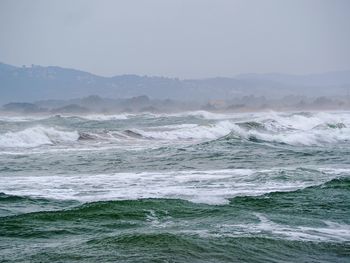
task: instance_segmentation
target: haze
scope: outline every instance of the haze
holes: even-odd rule
[[[0,61],[17,66],[36,64],[45,66],[54,65],[71,68],[75,68],[105,76],[125,74],[152,75],[186,78],[201,78],[219,76],[231,77],[240,73],[261,73],[276,72],[294,74],[306,74],[349,69],[350,65],[350,15],[350,2],[345,0],[275,1],[256,1],[192,0],[106,1],[65,0],[55,1],[24,1],[2,0],[0,4]]]

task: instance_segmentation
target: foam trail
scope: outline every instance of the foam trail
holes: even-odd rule
[[[126,114],[110,115],[95,114],[93,115],[88,115],[78,116],[81,118],[89,120],[102,121],[120,120],[127,120],[129,118],[130,114]]]
[[[303,170],[283,170],[283,177],[289,176],[288,181],[280,177],[280,169],[269,170],[231,169],[229,170],[193,171],[154,172],[87,175],[82,174],[76,175],[14,176],[3,176],[0,191],[10,195],[31,196],[58,199],[70,199],[82,201],[119,200],[133,200],[143,198],[179,198],[199,203],[218,204],[228,203],[228,199],[237,196],[252,196],[279,191],[290,191],[321,184],[340,176],[349,175],[349,171],[337,171],[330,169],[321,172],[317,170],[311,173],[307,173]]]
[[[324,226],[319,227],[301,226],[295,226],[291,227],[287,225],[276,223],[259,213],[255,213],[259,221],[258,223],[242,224],[225,224],[216,229],[217,233],[213,234],[207,232],[201,234],[204,236],[211,236],[213,235],[223,237],[237,237],[257,235],[283,239],[284,240],[302,241],[323,242],[347,242],[350,238],[350,226],[346,224],[341,224],[323,220]]]
[[[0,121],[7,122],[27,122],[43,120],[48,118],[51,116],[19,116],[15,115],[17,116],[0,116]]]

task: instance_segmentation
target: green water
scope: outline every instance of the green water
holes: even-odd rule
[[[350,131],[350,112],[318,113],[271,113],[222,115],[199,112],[174,115],[149,115],[64,117],[0,117],[0,262],[350,262]]]

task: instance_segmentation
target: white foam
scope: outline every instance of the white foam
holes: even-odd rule
[[[308,145],[306,146],[316,145],[320,146],[326,144],[342,142],[350,140],[350,113],[310,113],[306,114],[284,113],[277,113],[272,112],[264,114],[258,114],[255,116],[250,116],[250,119],[244,121],[254,121],[261,124],[266,130],[256,129],[249,129],[233,130],[237,135],[245,139],[255,138],[263,141],[284,143],[292,145]],[[330,129],[329,125],[336,126]]]
[[[187,142],[198,142],[217,139],[231,133],[239,138],[248,140],[252,138],[269,142],[284,143],[294,145],[319,146],[350,141],[350,116],[349,112],[336,113],[277,113],[273,112],[261,113],[253,113],[219,114],[201,111],[195,112],[179,113],[178,115],[164,114],[161,116],[186,116],[190,115],[199,116],[209,114],[207,124],[185,123],[170,125],[164,125],[156,127],[148,127],[142,128],[132,127],[129,129],[143,136],[143,138],[133,137],[132,141],[148,139],[153,139],[153,141],[161,141],[168,144]],[[21,132],[0,134],[0,147],[33,147],[45,144],[52,144],[56,143],[52,139],[54,131],[48,129],[52,128],[32,128]],[[107,133],[103,134],[96,133],[96,138],[113,143],[117,143],[125,139],[125,148],[131,143],[130,136],[124,136],[122,130],[112,130]],[[132,115],[121,114],[119,115],[88,115],[83,117],[92,120],[122,120],[134,117],[149,118],[149,115]],[[259,124],[255,127],[251,125],[246,126],[241,124],[255,122]],[[74,135],[65,134],[64,137],[74,137],[73,140],[77,139],[74,131]],[[84,144],[93,143],[97,142],[92,140]],[[151,147],[154,143],[147,143]],[[146,146],[147,142],[143,141]]]
[[[35,126],[35,127],[28,128],[21,131],[13,132],[8,132],[0,135],[0,147],[9,148],[35,147],[43,145],[50,145],[62,142],[73,142],[78,140],[79,134],[75,131],[72,132],[68,131],[63,131],[50,127]]]
[[[95,114],[90,114],[92,115],[88,115],[78,116],[80,117],[89,120],[103,121],[116,120],[124,120],[128,119],[130,115],[128,114],[117,114],[113,115]]]
[[[48,116],[37,116],[39,115],[33,116],[19,116],[15,115],[17,116],[0,116],[0,121],[9,122],[26,122],[42,120],[48,118]]]
[[[196,140],[207,139],[211,140],[219,138],[226,135],[230,133],[233,129],[240,130],[240,129],[235,123],[228,121],[220,121],[215,124],[201,125],[190,124],[178,126],[173,126],[172,129],[156,130],[158,129],[149,130],[131,129],[140,134],[146,138],[158,139],[165,140],[188,140],[192,139]],[[171,126],[167,126],[168,128]]]
[[[276,238],[297,241],[328,242],[345,242],[350,240],[350,226],[345,224],[341,224],[329,221],[323,221],[324,226],[319,227],[301,226],[292,226],[275,223],[262,214],[257,213],[256,216],[259,222],[246,224],[222,224],[213,227],[211,231],[210,230],[199,234],[203,236],[237,237],[252,236],[251,235],[272,238]]]
[[[271,142],[275,142],[284,143],[292,145],[307,145],[305,146],[317,145],[321,146],[321,145],[346,141],[350,139],[350,133],[349,129],[337,130],[320,130],[298,131],[292,131],[276,133],[267,133],[256,131],[249,131],[246,133],[240,134],[245,138],[249,138],[253,137],[262,140]]]
[[[177,198],[199,203],[218,204],[228,203],[228,199],[237,196],[253,196],[271,192],[296,190],[309,186],[318,185],[337,177],[338,175],[334,173],[319,172],[311,176],[306,172],[299,172],[295,170],[284,170],[284,174],[291,174],[287,181],[280,178],[280,169],[264,170],[258,171],[243,169],[233,169],[231,170],[191,171],[125,173],[90,175],[86,174],[68,175],[52,175],[2,176],[2,182],[0,186],[0,192],[13,195],[30,196],[59,199],[72,199],[84,202],[106,200],[133,200],[143,198]]]
[[[246,114],[236,115],[234,120],[233,115],[229,116],[220,115],[220,119],[221,117],[230,119],[217,121],[213,123],[205,125],[187,124],[162,126],[158,128],[148,129],[131,129],[147,138],[172,141],[179,140],[213,140],[232,133],[244,139],[254,138],[270,142],[286,143],[292,145],[320,145],[347,141],[350,140],[350,115],[347,113],[337,114],[339,113],[316,113],[310,114],[280,113],[268,112],[270,113]],[[262,130],[258,127],[245,128],[236,124],[254,121],[260,123],[266,130]],[[329,128],[329,124],[335,126],[340,123],[341,127]],[[185,113],[188,114],[203,114],[203,112]]]
[[[265,141],[270,142],[286,143],[292,145],[305,145],[307,146],[328,144],[342,142],[350,140],[350,128],[335,129],[328,128],[304,130],[290,129],[272,131],[272,128],[266,131],[257,129],[247,129],[240,127],[234,122],[226,120],[227,121],[220,121],[214,124],[202,125],[190,125],[173,127],[173,129],[164,128],[143,130],[137,129],[132,129],[132,131],[140,134],[144,137],[147,138],[172,141],[179,140],[214,140],[232,133],[244,139],[249,139],[254,138]],[[273,129],[277,129],[275,124]]]
[[[171,114],[171,116],[181,117],[192,116],[199,117],[204,119],[213,120],[218,120],[229,119],[235,116],[236,116],[236,114],[222,113],[215,113],[207,111],[201,110],[199,111],[193,111],[185,112],[181,113]]]

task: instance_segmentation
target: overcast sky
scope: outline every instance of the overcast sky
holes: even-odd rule
[[[302,74],[350,69],[350,1],[346,0],[193,0],[53,0],[0,0],[0,62],[16,65],[54,65],[85,70],[97,74],[107,76],[122,74],[159,75],[184,78],[193,78],[219,76],[233,76],[240,73],[261,73],[274,72]]]

